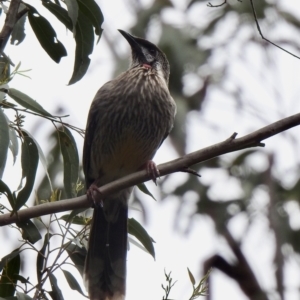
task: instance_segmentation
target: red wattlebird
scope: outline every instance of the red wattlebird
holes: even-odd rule
[[[131,47],[132,59],[128,70],[102,86],[98,91],[91,105],[87,123],[83,155],[83,163],[86,182],[87,193],[94,201],[94,212],[91,227],[88,252],[85,267],[85,279],[89,295],[91,300],[120,300],[125,298],[126,280],[127,229],[128,201],[132,188],[126,189],[97,201],[97,194],[94,189],[145,167],[155,177],[157,170],[155,165],[151,160],[172,128],[176,111],[176,105],[169,92],[168,85],[170,69],[168,61],[164,53],[156,46],[147,40],[133,36],[123,31],[119,30]]]

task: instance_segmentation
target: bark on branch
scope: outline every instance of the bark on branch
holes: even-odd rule
[[[18,19],[18,11],[21,1],[22,0],[11,0],[9,8],[7,12],[5,22],[3,27],[0,33],[0,55],[4,50],[6,45],[11,35],[13,29]]]
[[[300,113],[299,113],[271,124],[253,132],[240,138],[236,139],[237,133],[235,133],[230,137],[224,141],[186,155],[182,157],[157,166],[162,176],[176,172],[186,172],[188,168],[194,165],[224,154],[247,148],[265,146],[261,142],[268,138],[298,125],[300,125]],[[3,214],[0,218],[0,226],[6,225],[36,217],[80,208],[87,208],[91,206],[91,204],[85,195],[80,197],[58,201],[56,202],[43,204],[18,211],[18,215]],[[120,179],[105,185],[100,188],[99,189],[103,196],[116,192],[128,187],[150,180],[149,176],[145,170],[143,170],[124,177]]]

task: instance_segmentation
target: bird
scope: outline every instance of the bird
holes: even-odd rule
[[[86,260],[84,270],[84,280],[91,300],[125,300],[126,288],[126,261],[128,244],[127,237],[128,201],[132,191],[132,187],[120,191],[104,197],[98,192],[97,188],[134,172],[145,169],[154,180],[160,174],[155,164],[152,160],[156,152],[170,132],[173,126],[176,113],[176,104],[168,89],[170,66],[166,56],[156,45],[145,39],[137,37],[119,29],[120,34],[127,40],[131,48],[131,60],[128,70],[122,73],[112,80],[104,84],[97,92],[91,104],[88,116],[83,151],[83,167],[87,192],[87,196],[92,199],[94,211],[92,219]]]

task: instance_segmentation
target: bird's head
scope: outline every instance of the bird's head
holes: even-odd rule
[[[131,47],[132,55],[131,68],[138,66],[148,66],[158,71],[162,72],[163,76],[167,83],[168,83],[170,71],[170,66],[165,54],[154,44],[144,39],[132,36],[132,35],[122,30],[118,30],[128,42]]]

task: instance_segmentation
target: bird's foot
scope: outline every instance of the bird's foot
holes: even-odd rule
[[[88,199],[90,199],[93,204],[93,207],[97,207],[98,206],[103,207],[103,196],[101,192],[99,190],[98,186],[94,183],[92,184],[91,184],[87,191],[87,195]]]
[[[147,173],[155,184],[157,185],[156,179],[160,177],[160,173],[158,169],[156,163],[151,160],[149,160],[146,164],[146,169]]]

